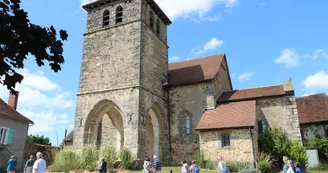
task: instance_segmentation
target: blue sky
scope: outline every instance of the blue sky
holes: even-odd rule
[[[297,96],[323,92],[328,92],[328,34],[327,11],[328,1],[323,0],[311,1],[270,0],[155,0],[174,22],[168,29],[169,58],[171,62],[195,58],[224,52],[226,53],[234,89],[256,87],[267,85],[280,84],[285,80],[292,79]],[[54,25],[56,29],[64,29],[68,31],[69,38],[64,44],[65,63],[60,73],[53,73],[48,66],[40,68],[33,62],[33,56],[28,59],[26,69],[22,71],[25,76],[24,82],[17,87],[20,92],[18,110],[33,120],[36,124],[30,128],[30,133],[44,135],[50,138],[53,144],[57,145],[56,134],[57,130],[59,144],[62,141],[65,129],[71,130],[74,123],[76,94],[78,87],[83,40],[83,36],[86,26],[86,13],[80,8],[81,4],[91,2],[87,0],[23,0],[22,7],[27,11],[32,22],[43,26]],[[7,91],[2,87],[0,91],[0,97],[5,100],[9,99]]]

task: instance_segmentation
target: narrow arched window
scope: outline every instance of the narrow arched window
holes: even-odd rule
[[[120,6],[119,5],[116,9],[116,24],[119,23],[121,23],[123,20],[123,8]]]
[[[267,125],[265,121],[262,120],[258,122],[258,130],[260,134],[264,132],[267,128]]]
[[[153,30],[154,22],[154,15],[152,11],[150,11],[149,14],[149,25],[152,30]]]
[[[160,21],[161,20],[157,19],[156,24],[156,33],[159,37],[160,33]]]
[[[107,10],[105,10],[103,14],[103,27],[108,26],[110,21],[110,12]]]
[[[190,133],[190,119],[189,115],[186,115],[186,134],[189,135]]]

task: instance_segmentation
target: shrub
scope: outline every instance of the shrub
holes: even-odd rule
[[[99,158],[99,151],[95,146],[87,145],[89,146],[85,146],[82,148],[81,157],[81,168],[86,169],[90,171],[92,171],[96,169],[97,167],[97,162]]]
[[[216,162],[214,161],[206,161],[205,169],[214,170],[215,170],[216,166]]]
[[[271,173],[271,164],[266,160],[262,160],[257,163],[257,168],[263,173]]]
[[[300,163],[300,167],[303,168],[305,168],[307,164],[307,156],[305,148],[304,149],[299,141],[292,141],[291,143],[291,147],[289,151],[289,156],[295,161]]]
[[[120,151],[119,155],[120,161],[121,159],[120,167],[125,169],[129,169],[130,166],[132,162],[132,154],[130,150],[126,148],[124,148]]]
[[[79,155],[76,151],[68,149],[64,149],[62,150],[61,150],[56,153],[55,154],[55,158],[53,164],[49,166],[49,169],[53,172],[68,172],[75,169],[78,169],[80,166],[78,161],[80,160],[80,156]]]
[[[273,156],[278,160],[282,159],[282,157],[289,154],[288,152],[290,148],[291,143],[286,133],[280,128],[267,128],[260,136],[260,142],[259,142],[261,150],[262,151],[266,153],[270,153]]]
[[[242,172],[247,169],[249,168],[249,164],[245,162],[230,162],[229,161],[228,166],[230,170],[230,172],[238,172],[238,173]]]
[[[313,168],[309,168],[309,170],[318,171],[327,171],[328,169],[328,163],[320,163],[317,167]]]
[[[328,157],[328,138],[314,138],[316,139],[312,139],[308,141],[307,146],[312,148],[316,148],[324,152],[327,157]]]
[[[271,155],[271,154],[266,153],[262,152],[261,151],[258,155],[257,160],[257,162],[263,161],[267,161],[270,165],[270,167],[275,160]]]
[[[198,152],[197,151],[196,158],[198,165],[199,163],[200,168],[206,168],[206,164],[205,155],[203,150],[202,150]]]
[[[114,166],[114,162],[118,159],[117,157],[117,153],[115,147],[114,147],[110,145],[104,147],[102,147],[100,153],[101,153],[101,157],[103,157],[108,163],[111,167]]]

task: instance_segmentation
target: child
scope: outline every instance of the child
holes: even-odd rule
[[[191,164],[190,169],[191,173],[200,173],[200,169],[199,169],[198,165],[197,165],[195,160],[193,160],[192,162],[192,166]]]
[[[297,173],[302,173],[302,171],[300,167],[300,163],[298,162],[296,162],[295,165],[296,170],[294,171]]]

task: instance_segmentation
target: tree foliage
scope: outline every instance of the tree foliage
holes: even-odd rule
[[[296,161],[297,162],[299,162],[301,167],[305,168],[308,162],[307,157],[306,151],[303,147],[299,141],[292,141],[291,144],[291,146],[289,154],[290,158]]]
[[[30,144],[38,144],[47,145],[51,146],[51,145],[50,141],[48,137],[44,137],[42,134],[42,136],[36,135],[29,135],[27,138],[27,143]]]
[[[261,150],[265,153],[268,153],[275,157],[276,160],[281,160],[283,156],[287,156],[290,148],[291,143],[287,135],[282,129],[278,128],[268,128],[261,134],[260,139],[260,146]]]
[[[61,70],[61,66],[64,62],[63,51],[63,45],[62,41],[67,40],[68,34],[64,29],[59,31],[60,39],[57,38],[57,32],[53,26],[48,27],[44,27],[34,24],[29,21],[27,12],[20,8],[21,0],[0,0],[0,83],[6,86],[10,90],[15,93],[15,85],[23,80],[23,76],[19,73],[17,71],[24,68],[24,62],[27,58],[28,55],[34,55],[37,66],[44,66],[47,62],[55,73]]]

